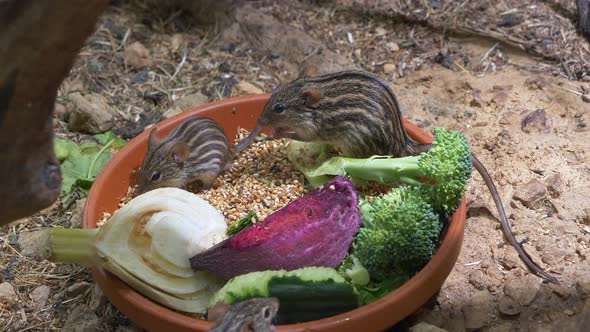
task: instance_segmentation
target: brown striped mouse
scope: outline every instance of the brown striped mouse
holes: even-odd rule
[[[375,155],[390,155],[396,157],[415,155],[429,150],[431,144],[420,144],[410,138],[403,127],[399,103],[388,83],[378,77],[363,71],[343,71],[316,76],[312,76],[315,71],[313,67],[304,72],[295,80],[281,85],[273,91],[258,120],[256,127],[249,136],[237,145],[244,150],[265,127],[273,128],[275,139],[284,137],[307,142],[326,143],[340,147],[344,156],[366,158]],[[473,165],[482,177],[492,196],[499,212],[502,227],[508,239],[528,268],[551,282],[558,283],[557,279],[546,272],[533,262],[522,246],[514,237],[500,198],[491,177],[482,163],[472,154]]]
[[[223,129],[218,123],[208,118],[195,116],[188,119],[178,126],[164,138],[157,138],[157,129],[153,128],[150,132],[148,142],[148,149],[137,177],[137,186],[136,193],[140,194],[161,187],[172,187],[185,188],[190,184],[202,190],[211,188],[218,176],[231,167],[232,158],[235,153]]]

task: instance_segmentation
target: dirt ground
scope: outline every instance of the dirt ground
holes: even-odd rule
[[[57,136],[83,141],[89,136],[70,122],[77,105],[71,101],[74,93],[92,101],[99,94],[112,130],[128,140],[151,124],[191,106],[232,96],[271,91],[279,82],[294,78],[303,64],[315,63],[324,71],[359,67],[389,80],[402,103],[404,116],[428,131],[439,125],[464,132],[475,154],[486,165],[499,189],[516,236],[536,262],[560,280],[560,285],[545,283],[526,269],[504,236],[492,200],[480,176],[475,171],[468,189],[468,219],[460,258],[436,298],[397,328],[419,325],[422,332],[432,325],[450,331],[581,331],[584,324],[590,324],[590,136],[590,44],[579,37],[575,29],[573,2],[504,0],[490,4],[486,1],[457,2],[427,1],[303,1],[295,2],[261,1],[244,4],[237,0],[232,10],[215,1],[218,8],[201,11],[197,4],[185,10],[153,1],[114,1],[99,23],[60,90],[54,124]],[[86,268],[35,261],[27,250],[30,231],[49,226],[79,227],[82,200],[64,209],[57,204],[43,212],[0,229],[0,331],[135,331],[139,329],[104,298]]]

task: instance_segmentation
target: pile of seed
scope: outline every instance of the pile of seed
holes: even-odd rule
[[[250,147],[236,157],[230,170],[221,175],[212,189],[197,193],[197,195],[206,200],[225,216],[227,224],[235,222],[246,215],[250,211],[254,211],[261,220],[303,195],[304,191],[303,183],[304,177],[287,158],[286,151],[287,140],[272,140],[253,143]],[[237,142],[248,135],[248,131],[239,130]]]

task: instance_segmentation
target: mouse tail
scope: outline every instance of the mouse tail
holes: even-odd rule
[[[492,179],[484,165],[479,160],[476,156],[472,154],[472,160],[474,168],[477,170],[482,177],[491,194],[499,213],[500,220],[505,234],[512,246],[515,248],[521,259],[529,269],[545,279],[555,284],[559,284],[559,281],[553,276],[541,269],[532,259],[522,246],[515,238],[513,234],[504,208],[495,185]]]
[[[257,124],[253,131],[251,132],[249,136],[245,138],[236,145],[235,150],[238,154],[241,152],[252,144],[257,136],[260,134],[263,128],[260,124]]]

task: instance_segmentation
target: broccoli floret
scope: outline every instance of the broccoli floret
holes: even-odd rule
[[[442,227],[442,223],[430,204],[424,199],[425,193],[423,187],[404,186],[393,189],[385,195],[376,199],[370,204],[365,204],[361,210],[363,214],[363,224],[353,244],[353,254],[368,271],[372,280],[383,281],[395,275],[409,278],[425,265],[430,259],[436,250],[438,240]]]
[[[325,179],[325,175],[347,175],[358,181],[377,181],[383,183],[394,182],[412,185],[423,185],[426,180],[429,185],[424,185],[425,196],[436,210],[451,214],[457,208],[462,196],[466,189],[466,182],[470,178],[472,170],[472,159],[468,144],[464,135],[456,131],[450,131],[443,128],[436,128],[434,132],[435,141],[429,151],[416,156],[398,158],[386,156],[375,156],[367,158],[332,157],[318,166],[299,167],[306,177],[314,180],[312,184],[316,186]],[[307,151],[298,145],[298,153],[304,153]],[[302,165],[295,163],[298,167]]]
[[[430,187],[433,192],[431,196],[434,200],[433,205],[436,207],[440,207],[447,212],[453,212],[457,207],[466,188],[466,184],[470,177],[472,172],[472,158],[467,141],[464,135],[456,131],[450,131],[440,128],[436,128],[434,134],[436,140],[433,142],[432,147],[427,153],[422,153],[418,158],[419,175],[434,181],[436,184]]]

